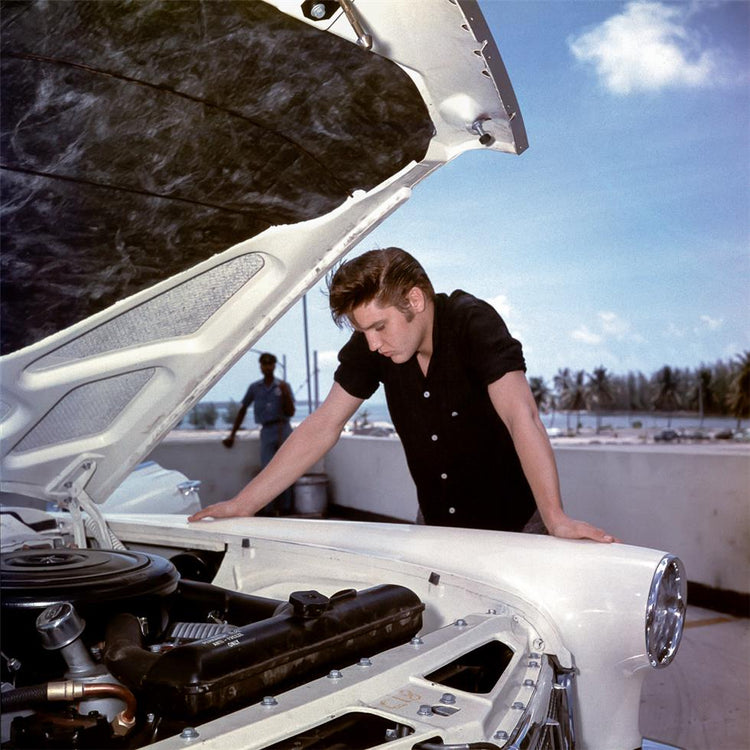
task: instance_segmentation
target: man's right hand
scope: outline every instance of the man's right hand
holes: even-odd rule
[[[232,448],[234,443],[234,437],[232,436],[228,436],[230,437],[227,437],[222,440],[222,444],[227,448]]]
[[[233,499],[214,504],[200,510],[188,517],[188,521],[192,522],[202,520],[208,517],[216,519],[227,518],[242,516],[248,516],[252,515],[242,511],[238,508],[238,504],[234,498]]]

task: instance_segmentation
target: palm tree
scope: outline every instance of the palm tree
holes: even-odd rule
[[[218,410],[213,402],[200,402],[194,406],[189,415],[189,423],[197,429],[210,429],[214,427],[218,417]]]
[[[672,413],[678,406],[678,399],[677,395],[679,387],[677,372],[668,366],[665,366],[655,374],[655,378],[658,389],[657,394],[654,400],[654,409],[668,412],[668,419],[667,426],[671,427],[671,419]]]
[[[580,420],[580,411],[586,409],[587,403],[585,381],[586,373],[582,370],[578,370],[574,375],[569,384],[567,408],[576,412],[577,416],[576,423],[576,434],[578,434],[581,425]]]
[[[700,419],[700,426],[703,427],[705,413],[709,413],[713,412],[715,408],[713,387],[712,383],[713,377],[713,373],[709,367],[703,365],[695,371],[693,378],[693,386],[690,395],[690,400],[691,406],[697,405]]]
[[[588,383],[586,389],[586,394],[588,403],[593,406],[596,413],[596,433],[599,434],[601,430],[601,412],[604,407],[612,405],[613,399],[611,376],[603,365],[595,368],[592,374],[588,375]]]
[[[546,407],[550,400],[551,393],[544,380],[542,377],[535,376],[529,378],[529,386],[538,409],[541,412],[546,410]]]
[[[567,406],[568,399],[571,383],[571,377],[569,367],[563,369],[559,369],[553,380],[555,392],[557,396],[557,402],[561,408],[566,410],[566,431],[570,432],[570,412]]]
[[[727,403],[733,414],[737,419],[737,429],[740,430],[742,418],[750,417],[750,351],[746,351],[740,356],[735,364],[736,369],[730,387],[727,400]]]

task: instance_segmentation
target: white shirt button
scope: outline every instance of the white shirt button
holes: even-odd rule
[[[442,473],[440,476],[443,480],[447,479],[447,475],[448,476],[446,473]]]
[[[452,417],[454,417],[458,416],[458,412],[457,411],[453,411],[451,414]]]
[[[432,441],[436,441],[438,440],[438,436],[435,434],[434,433],[431,437]]]
[[[449,514],[455,514],[455,512],[456,512],[454,507],[449,507],[448,510]]]
[[[425,399],[430,397],[430,393],[429,391],[425,391],[423,395]]]

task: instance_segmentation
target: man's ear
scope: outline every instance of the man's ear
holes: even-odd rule
[[[423,290],[415,286],[407,294],[407,298],[410,308],[413,313],[420,313],[424,311],[426,307],[426,299]]]

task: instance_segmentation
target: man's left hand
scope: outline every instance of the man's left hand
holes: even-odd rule
[[[576,520],[564,515],[553,524],[547,526],[550,535],[560,538],[575,539],[591,539],[598,542],[606,543],[621,542],[621,540],[608,533],[601,529],[583,521]]]

